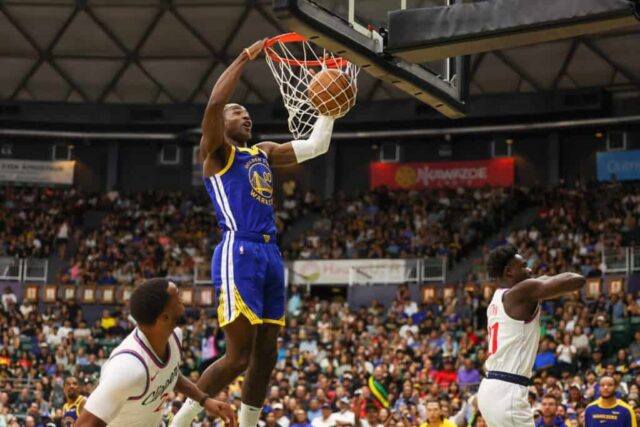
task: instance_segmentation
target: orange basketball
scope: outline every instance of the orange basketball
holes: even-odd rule
[[[337,118],[344,116],[355,104],[356,90],[355,83],[350,76],[341,70],[337,69],[326,69],[313,76],[308,88],[308,96],[311,102],[321,115]]]

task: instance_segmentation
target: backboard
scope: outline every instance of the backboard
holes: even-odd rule
[[[429,105],[449,118],[459,118],[465,116],[468,87],[467,74],[468,62],[467,57],[440,58],[424,63],[413,63],[402,59],[389,53],[386,48],[386,43],[389,12],[418,8],[447,6],[457,0],[274,0],[274,13],[287,29],[301,34],[320,46],[346,58],[374,77],[390,84]]]

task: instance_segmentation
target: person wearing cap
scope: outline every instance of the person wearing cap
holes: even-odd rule
[[[314,418],[311,423],[312,427],[334,427],[336,426],[332,412],[331,405],[325,402],[321,407],[321,416]]]
[[[581,402],[583,402],[584,398],[581,392],[581,389],[579,385],[580,384],[574,383],[570,386],[568,393],[568,403],[571,407],[575,409],[576,405]]]
[[[586,427],[637,427],[637,422],[634,409],[626,403],[616,397],[615,393],[616,387],[615,380],[609,376],[605,376],[600,379],[600,398],[588,405],[585,411],[585,417]]]
[[[355,422],[355,415],[351,409],[351,404],[350,399],[346,396],[342,396],[338,401],[337,406],[338,404],[339,411],[333,414],[335,424],[337,427],[344,426],[353,426]]]
[[[290,421],[286,415],[284,413],[284,408],[283,404],[278,402],[273,405],[272,410],[273,408],[273,413],[276,419],[276,422],[282,427],[289,427],[290,423]]]

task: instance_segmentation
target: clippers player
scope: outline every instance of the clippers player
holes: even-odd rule
[[[252,121],[246,109],[242,105],[228,103],[247,63],[257,57],[263,50],[266,39],[257,42],[240,54],[218,79],[211,94],[202,122],[201,157],[203,161],[203,180],[214,206],[219,225],[223,232],[223,240],[215,249],[212,260],[212,280],[217,293],[219,322],[225,333],[226,355],[205,370],[198,382],[199,387],[214,396],[246,370],[239,416],[239,427],[255,427],[263,405],[272,371],[277,359],[277,339],[280,328],[284,325],[285,305],[284,265],[276,241],[276,227],[273,207],[272,168],[295,165],[324,154],[329,148],[334,119],[322,115],[318,118],[308,139],[279,144],[272,142],[260,142],[249,149],[248,144],[251,138]],[[187,427],[202,408],[194,401],[188,400],[173,419],[172,427]]]
[[[130,298],[130,311],[138,326],[113,351],[101,370],[100,383],[88,399],[75,427],[100,427],[104,426],[133,427],[157,427],[162,425],[163,406],[170,394],[174,390],[200,402],[211,415],[222,417],[231,427],[235,427],[235,415],[229,405],[211,399],[180,373],[181,352],[181,332],[176,323],[184,315],[184,307],[175,284],[164,279],[151,279],[136,287]]]
[[[554,298],[579,290],[586,283],[583,276],[572,273],[564,273],[549,277],[531,278],[531,270],[527,268],[525,261],[514,246],[508,245],[493,250],[489,256],[487,264],[489,275],[497,280],[498,287],[487,310],[488,324],[489,357],[486,362],[487,376],[482,380],[478,394],[479,407],[489,427],[534,427],[533,413],[528,400],[528,387],[531,382],[530,378],[539,343],[540,301]]]

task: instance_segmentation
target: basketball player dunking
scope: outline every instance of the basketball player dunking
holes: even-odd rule
[[[226,338],[226,354],[203,372],[197,386],[213,397],[245,370],[239,419],[239,427],[255,427],[258,421],[272,371],[277,359],[277,339],[280,328],[284,325],[285,305],[284,267],[276,241],[276,229],[274,212],[271,168],[294,165],[326,153],[329,147],[334,120],[323,115],[318,118],[308,139],[279,144],[272,142],[261,142],[250,148],[246,145],[251,138],[252,122],[246,109],[238,104],[228,104],[246,63],[259,56],[267,39],[257,42],[240,54],[219,78],[214,87],[202,121],[202,138],[200,144],[204,184],[211,198],[223,236],[222,242],[215,249],[212,261],[212,278],[218,298],[218,318]],[[202,408],[194,400],[188,400],[174,418],[172,426],[187,427]]]
[[[482,381],[479,389],[478,400],[479,407],[489,427],[534,427],[533,413],[528,400],[528,386],[538,348],[540,335],[540,301],[554,298],[579,290],[585,283],[584,277],[573,273],[564,273],[549,277],[532,278],[525,261],[514,246],[510,245],[494,249],[488,257],[488,274],[497,280],[498,287],[487,310],[488,324],[489,357],[486,362],[487,376]]]
[[[158,427],[162,425],[162,417],[165,404],[174,389],[200,402],[212,415],[219,416],[231,427],[236,427],[235,414],[228,404],[211,399],[180,373],[181,351],[181,330],[175,326],[184,313],[184,307],[175,284],[164,279],[151,279],[136,287],[130,298],[130,311],[138,326],[112,352],[108,360],[102,367],[99,384],[88,399],[75,427],[102,427],[106,425],[116,427]]]

